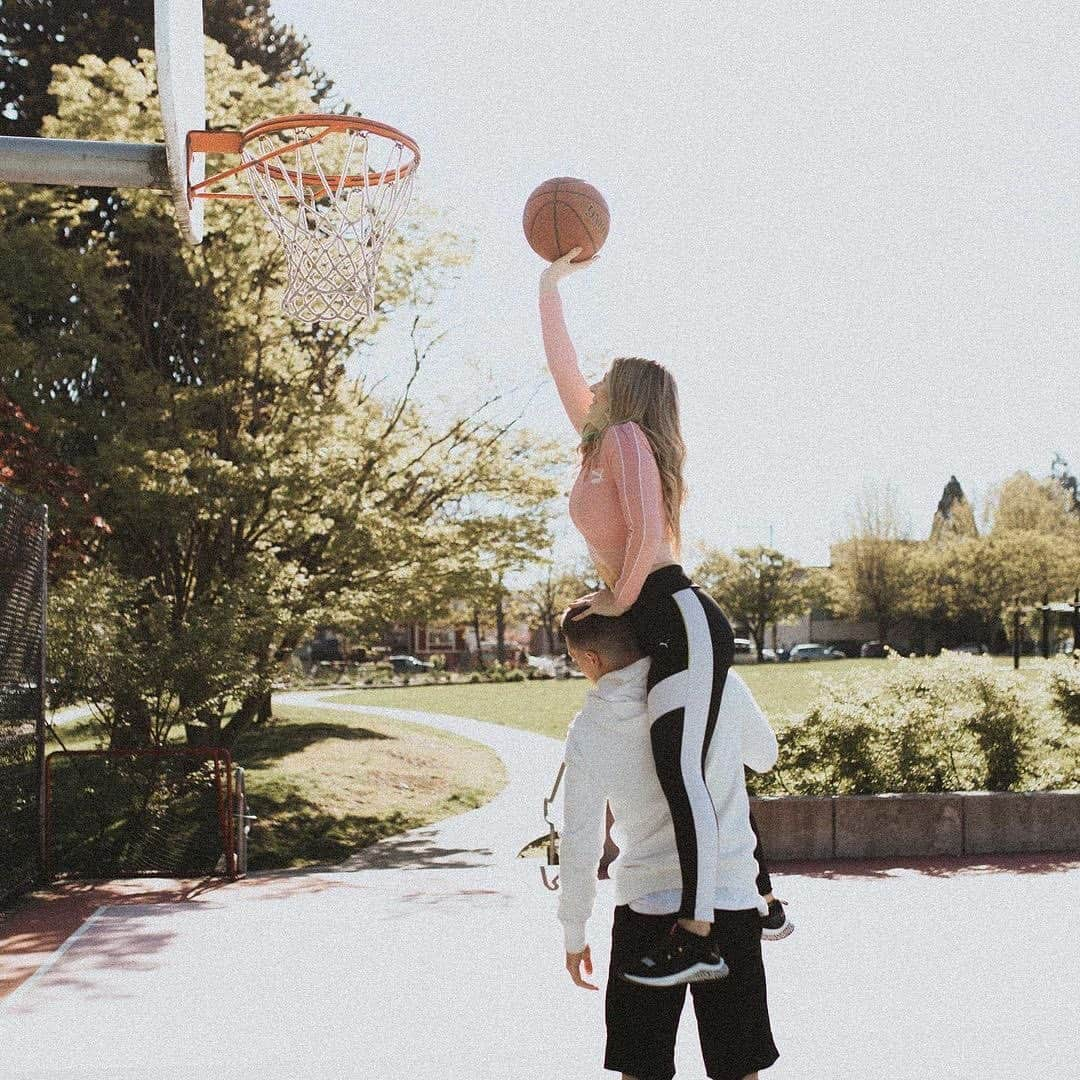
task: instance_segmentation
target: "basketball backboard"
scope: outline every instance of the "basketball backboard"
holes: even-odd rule
[[[203,131],[206,127],[205,65],[202,0],[155,0],[155,48],[160,106],[162,113],[168,167],[178,223],[185,238],[194,245],[200,243],[203,235],[203,200],[188,200],[189,170],[187,136],[189,131]],[[200,182],[205,176],[205,156],[198,155],[191,164],[190,183]]]

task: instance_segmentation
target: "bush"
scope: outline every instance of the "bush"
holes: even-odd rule
[[[480,672],[474,672],[469,675],[468,682],[474,684],[480,683],[484,681],[483,677]]]
[[[861,673],[859,679],[837,683],[822,678],[822,693],[807,715],[779,732],[780,759],[775,773],[754,782],[759,792],[811,795],[934,792],[957,790],[1018,790],[1059,786],[1077,771],[1075,746],[1058,731],[1049,709],[1045,680],[1018,681],[1010,670],[995,664],[988,658],[947,654],[931,660],[896,659],[885,668]]]
[[[505,679],[506,682],[523,682],[527,680],[527,676],[525,672],[519,669],[513,669],[506,674]]]
[[[1049,688],[1054,705],[1068,724],[1080,727],[1080,652],[1073,657],[1062,657],[1051,662],[1049,680]]]

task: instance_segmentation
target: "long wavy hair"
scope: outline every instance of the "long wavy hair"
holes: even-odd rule
[[[608,405],[605,415],[597,415],[595,408],[586,420],[580,447],[583,465],[597,452],[606,429],[611,425],[633,421],[641,428],[649,443],[659,470],[667,524],[675,554],[681,549],[681,511],[685,496],[683,469],[686,451],[680,428],[678,395],[675,379],[665,367],[657,362],[637,357],[622,357],[614,359],[606,376]]]

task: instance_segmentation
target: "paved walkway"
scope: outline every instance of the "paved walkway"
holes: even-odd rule
[[[102,907],[34,976],[0,1004],[0,1075],[6,1080],[208,1078],[362,1078],[366,1080],[519,1080],[602,1077],[602,1001],[570,984],[563,971],[554,895],[543,890],[536,865],[513,859],[519,846],[540,832],[539,806],[559,762],[559,745],[541,736],[464,719],[354,706],[456,732],[496,748],[511,778],[503,793],[481,810],[381,843],[336,872],[265,874],[179,902]],[[789,941],[766,947],[771,1002],[781,1061],[764,1075],[771,1080],[829,1080],[1027,1077],[1054,1080],[1076,1077],[1074,1042],[1080,1021],[1076,973],[1080,968],[1080,861],[1039,857],[980,864],[953,859],[896,866],[839,864],[789,867],[776,880],[800,929]],[[592,927],[598,972],[605,971],[610,888],[603,883]],[[681,1034],[680,1077],[701,1080],[689,1014]],[[287,695],[282,701],[316,704],[309,695]]]

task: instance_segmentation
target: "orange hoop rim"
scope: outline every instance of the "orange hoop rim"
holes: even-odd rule
[[[189,205],[194,199],[254,199],[253,193],[240,191],[213,191],[212,187],[253,168],[259,168],[269,175],[300,186],[338,191],[364,187],[373,187],[405,180],[414,173],[420,162],[420,147],[414,139],[390,125],[360,116],[341,114],[307,113],[273,117],[250,126],[242,131],[190,131],[187,136],[187,151],[189,171],[194,154],[240,154],[258,138],[298,128],[322,128],[314,135],[299,139],[258,157],[226,169],[188,186]],[[344,131],[356,131],[381,138],[401,146],[411,154],[410,159],[397,168],[356,174],[322,174],[304,171],[299,172],[271,162],[293,150],[320,142],[329,135]]]

